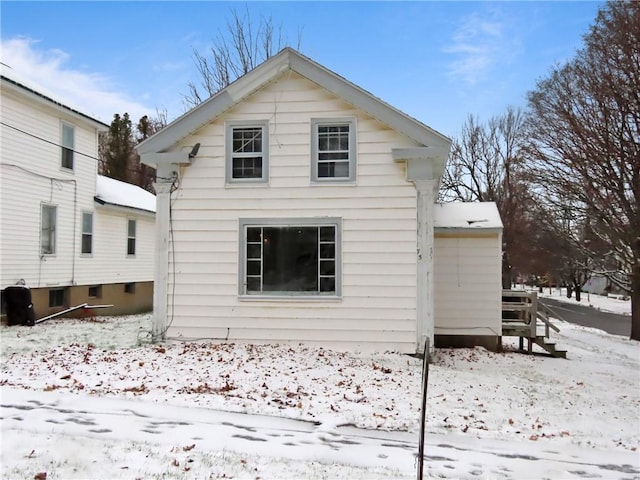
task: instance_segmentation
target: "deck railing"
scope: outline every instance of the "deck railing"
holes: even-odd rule
[[[537,327],[538,309],[537,292],[518,290],[503,290],[502,295],[502,316],[503,332],[507,331],[511,334],[517,333],[517,336],[532,338],[537,337]]]

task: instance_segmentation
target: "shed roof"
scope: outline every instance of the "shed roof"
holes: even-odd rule
[[[444,146],[448,149],[451,142],[449,138],[393,107],[361,88],[291,48],[287,47],[204,102],[175,120],[162,130],[135,147],[140,155],[166,152],[180,141],[267,84],[289,71],[294,71],[403,134],[426,146]]]
[[[437,204],[434,207],[434,228],[439,229],[468,229],[472,230],[493,229],[503,229],[503,224],[497,206],[495,202],[453,202],[449,203]]]
[[[95,199],[98,203],[130,208],[150,212],[156,212],[156,200],[155,195],[137,186],[101,175],[97,175],[96,184],[96,194]]]

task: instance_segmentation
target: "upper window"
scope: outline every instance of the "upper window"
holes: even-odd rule
[[[127,255],[135,255],[136,251],[136,220],[128,219],[127,236]]]
[[[354,117],[345,119],[311,119],[312,130],[311,135],[311,182],[329,182],[344,181],[351,182],[356,180],[356,127]]]
[[[74,127],[68,124],[62,123],[62,137],[61,142],[62,146],[61,151],[61,167],[67,169],[73,170],[74,166],[75,131]]]
[[[56,251],[56,234],[57,212],[57,206],[43,204],[41,210],[41,224],[40,247],[40,251],[42,255],[53,255]]]
[[[93,223],[93,213],[82,213],[82,225],[81,254],[91,254],[92,252]]]
[[[258,122],[227,122],[226,127],[226,183],[251,183],[268,181],[268,121]]]
[[[272,219],[252,220],[240,219],[240,274],[241,284],[239,290],[240,295],[289,296],[341,296],[341,221],[337,218],[323,218],[319,219],[292,219],[282,220]]]

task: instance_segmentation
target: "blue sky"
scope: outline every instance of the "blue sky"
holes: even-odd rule
[[[260,16],[271,17],[293,47],[300,36],[299,51],[408,114],[450,137],[457,135],[468,114],[476,114],[483,120],[502,113],[508,105],[526,106],[526,95],[554,64],[569,60],[582,45],[582,38],[594,21],[601,2],[519,2],[249,2],[16,2],[4,0],[1,6],[1,59],[22,76],[109,124],[114,114],[128,112],[135,121],[142,115],[166,109],[170,121],[185,112],[182,95],[188,92],[187,82],[199,80],[193,62],[193,49],[204,52],[219,33],[225,30],[233,8],[243,13],[246,7],[256,22]]]

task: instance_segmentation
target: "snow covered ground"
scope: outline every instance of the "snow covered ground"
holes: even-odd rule
[[[353,354],[297,345],[263,345],[195,343],[148,344],[151,315],[82,320],[54,319],[33,327],[1,327],[1,478],[29,479],[45,473],[47,479],[97,478],[148,479],[276,478],[347,479],[415,478],[420,408],[421,360],[395,353]],[[553,338],[569,352],[567,360],[518,353],[508,339],[503,354],[481,349],[438,349],[430,369],[426,427],[425,478],[640,478],[640,343],[592,329],[556,322],[562,331]]]
[[[606,312],[631,316],[631,303],[630,299],[623,300],[616,296],[610,297],[582,292],[580,302],[577,302],[574,293],[570,299],[566,295],[566,288],[543,288],[543,292],[538,296],[551,298],[560,301],[587,306]]]

